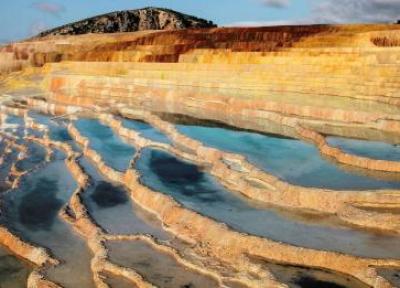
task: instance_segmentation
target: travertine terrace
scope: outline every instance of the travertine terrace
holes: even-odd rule
[[[289,269],[309,269],[347,280],[347,286],[339,281],[334,287],[371,287],[380,288],[399,287],[400,256],[379,243],[379,238],[394,244],[400,237],[400,189],[395,183],[400,182],[400,161],[354,153],[330,143],[330,136],[395,145],[400,144],[400,25],[314,25],[258,28],[219,28],[125,33],[37,38],[4,46],[0,50],[2,142],[5,146],[4,151],[17,151],[19,156],[10,170],[9,193],[18,193],[18,188],[23,178],[58,158],[51,153],[63,153],[65,165],[76,183],[74,191],[59,212],[59,217],[88,245],[90,269],[94,287],[110,287],[107,278],[122,278],[135,287],[157,287],[151,276],[113,262],[107,242],[146,242],[155,252],[168,257],[210,285],[217,287],[303,287],[300,282],[290,282],[273,268],[277,264],[282,274],[289,275]],[[152,148],[196,167],[214,179],[228,195],[262,211],[272,211],[291,223],[314,226],[318,229],[340,229],[351,235],[367,235],[370,242],[352,242],[353,246],[364,245],[364,250],[321,247],[311,242],[304,246],[260,233],[244,230],[188,205],[173,194],[150,187],[141,174],[142,157]],[[314,148],[320,158],[342,172],[391,184],[382,188],[359,189],[346,187],[339,189],[311,184],[304,186],[268,171],[244,155],[186,135],[178,126],[182,124],[227,127],[242,132],[292,139]],[[104,179],[125,188],[133,203],[157,219],[160,225],[159,230],[173,238],[166,241],[146,233],[112,233],[98,222],[96,215],[85,203],[85,195],[94,181],[82,164],[82,158],[91,163]],[[0,243],[20,258],[32,263],[33,267],[28,282],[29,287],[58,287],[64,284],[47,271],[60,264],[56,253],[46,246],[31,242],[5,225],[0,230]],[[86,125],[79,127],[79,119],[96,119],[98,124],[133,150],[126,170],[116,169],[106,158],[93,135],[84,135]],[[29,171],[19,171],[14,164],[31,156],[24,146],[32,142],[46,149],[47,158]],[[71,140],[65,141],[49,136],[54,128],[30,115],[32,110],[49,116],[55,122],[60,121]],[[146,137],[134,129],[124,126],[124,119],[133,119],[145,124],[166,137],[165,143]],[[19,138],[10,132],[7,120],[10,116],[21,118],[25,132]],[[288,161],[280,166],[290,166],[292,162]],[[329,283],[320,279],[314,283]]]

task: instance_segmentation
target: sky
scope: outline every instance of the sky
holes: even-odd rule
[[[393,22],[400,18],[400,0],[146,0],[70,0],[66,1],[56,0],[11,0],[2,0],[0,12],[0,43],[12,41],[29,37],[47,29],[100,14],[118,10],[135,9],[151,6],[168,8],[210,20],[221,26],[256,26],[325,23],[356,23]]]

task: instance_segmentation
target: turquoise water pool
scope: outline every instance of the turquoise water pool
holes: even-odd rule
[[[75,122],[76,127],[82,135],[88,138],[90,142],[90,147],[100,154],[107,165],[119,171],[125,171],[129,166],[129,164],[135,152],[135,148],[125,142],[118,136],[114,132],[111,128],[102,124],[98,119],[80,119]]]
[[[167,136],[156,129],[152,126],[144,122],[136,120],[131,119],[121,118],[123,126],[126,128],[134,130],[138,132],[143,137],[154,141],[163,143],[170,144],[171,142]]]
[[[251,132],[237,131],[224,128],[183,125],[177,125],[178,131],[211,147],[226,151],[243,155],[252,163],[261,169],[289,183],[306,187],[313,187],[326,188],[340,190],[346,190],[350,189],[357,190],[381,189],[400,188],[400,181],[387,181],[345,170],[322,157],[317,148],[313,145],[294,139],[285,138]]]
[[[380,160],[396,161],[400,161],[400,146],[376,141],[371,141],[352,139],[337,137],[327,137],[327,141],[331,146],[339,148],[348,153],[364,157]]]
[[[399,236],[381,235],[370,232],[342,227],[325,225],[317,222],[311,224],[286,217],[272,209],[261,207],[257,203],[226,190],[213,177],[202,171],[195,165],[181,160],[163,151],[151,149],[145,149],[136,166],[141,175],[140,179],[142,183],[152,189],[171,196],[186,207],[216,220],[227,224],[234,229],[238,231],[304,247],[334,251],[367,257],[377,257],[400,258]]]

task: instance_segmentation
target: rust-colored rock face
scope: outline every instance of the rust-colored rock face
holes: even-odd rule
[[[5,151],[17,151],[22,159],[27,159],[28,149],[22,143],[35,143],[46,149],[50,162],[53,149],[66,154],[64,162],[77,186],[58,216],[86,242],[91,252],[90,269],[95,287],[108,287],[104,274],[123,278],[136,287],[153,287],[154,283],[132,267],[124,267],[113,262],[106,244],[111,241],[143,241],[161,255],[168,255],[175,263],[221,287],[288,287],[288,267],[323,272],[345,280],[356,287],[393,288],[398,286],[394,276],[400,269],[400,260],[395,257],[362,257],[353,251],[337,253],[333,249],[296,245],[267,236],[248,234],[178,200],[173,193],[169,194],[146,185],[136,165],[147,149],[156,149],[183,161],[188,161],[206,173],[231,196],[300,225],[311,225],[316,230],[338,229],[338,236],[343,233],[368,235],[368,243],[384,255],[398,255],[398,251],[387,251],[386,245],[400,235],[400,191],[396,189],[353,189],[339,190],[322,187],[306,187],[290,182],[257,164],[243,154],[224,149],[183,133],[173,120],[208,126],[227,127],[282,137],[307,145],[325,161],[342,171],[394,183],[399,181],[400,165],[396,155],[382,159],[334,146],[329,141],[329,137],[354,138],[383,147],[400,144],[400,96],[399,91],[400,27],[396,25],[322,25],[248,28],[214,28],[194,17],[189,24],[171,12],[146,10],[133,15],[112,14],[101,17],[88,28],[103,32],[110,27],[116,31],[162,29],[169,31],[141,31],[130,33],[66,36],[60,34],[81,34],[81,23],[49,32],[47,36],[3,47],[0,52],[0,65],[3,99],[0,112]],[[161,226],[160,230],[174,239],[166,241],[140,233],[111,233],[97,222],[96,215],[86,202],[93,180],[82,159],[91,163],[101,177],[126,189],[135,205],[154,216]],[[28,279],[29,287],[58,287],[46,272],[58,262],[49,251],[13,235],[13,231],[1,228],[0,243],[20,257],[34,264],[36,268]],[[116,138],[136,149],[125,171],[114,169],[94,144]],[[81,132],[75,119],[94,118],[114,136],[95,140]],[[54,139],[53,122],[40,123],[30,114],[34,110],[55,117],[53,121],[63,120],[62,125],[72,139],[66,140]],[[165,137],[165,142],[146,136],[145,132],[124,126],[124,119],[134,119]],[[25,129],[22,140],[15,138],[6,118],[12,115],[23,118]],[[12,187],[18,187],[29,171],[20,171],[14,162],[7,180]],[[136,18],[134,27],[124,26],[124,16]],[[276,161],[275,151],[281,147],[274,147],[269,159]],[[382,246],[376,245],[376,239],[384,239]],[[0,158],[2,165],[10,152]],[[203,29],[173,30],[186,27]],[[289,160],[279,166],[293,164]],[[235,216],[235,208],[227,214]],[[279,226],[286,233],[290,228]]]

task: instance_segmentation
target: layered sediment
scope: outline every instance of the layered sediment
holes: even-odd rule
[[[377,288],[396,287],[389,279],[381,276],[380,269],[399,270],[400,260],[363,257],[300,247],[257,236],[247,235],[186,207],[173,198],[144,185],[134,164],[145,148],[155,148],[192,162],[208,172],[231,193],[238,193],[258,203],[262,208],[278,207],[288,213],[310,213],[316,217],[329,217],[347,228],[393,235],[400,234],[400,193],[397,189],[339,190],[296,185],[261,169],[244,156],[215,148],[182,134],[168,118],[196,119],[243,129],[297,139],[313,144],[327,160],[341,168],[397,181],[400,165],[398,161],[360,156],[330,145],[326,137],[336,136],[378,141],[393,144],[400,144],[399,56],[399,25],[353,25],[348,26],[316,25],[308,26],[249,28],[217,28],[174,31],[148,31],[144,32],[38,38],[4,47],[0,50],[0,70],[3,75],[4,104],[0,106],[2,119],[9,115],[24,117],[26,128],[47,133],[48,128],[28,116],[31,109],[51,115],[66,122],[73,140],[69,143],[33,136],[23,137],[50,149],[62,149],[67,155],[65,163],[79,186],[61,215],[85,240],[93,254],[90,266],[96,287],[109,287],[102,274],[120,276],[138,287],[154,287],[152,283],[133,269],[113,264],[108,256],[106,241],[144,241],[158,251],[171,256],[182,266],[213,279],[221,286],[236,283],[246,287],[286,287],[263,262],[322,270],[353,277],[368,286]],[[165,229],[186,245],[181,246],[161,242],[147,235],[112,235],[102,229],[89,214],[82,199],[90,180],[77,160],[83,156],[87,157],[104,177],[127,188],[133,202],[158,217]],[[81,117],[97,118],[137,150],[127,170],[119,172],[108,165],[99,152],[90,147],[91,140],[82,135],[72,121]],[[14,239],[10,231],[3,231],[0,236],[0,242],[18,255],[41,267],[51,258],[40,248]],[[159,142],[145,137],[137,131],[123,126],[120,116],[145,122],[168,138],[169,143]],[[29,280],[33,287],[54,287],[42,277],[38,267]],[[8,149],[25,149],[6,133]],[[79,143],[81,151],[72,147],[70,143]],[[12,169],[16,177],[19,171]]]

